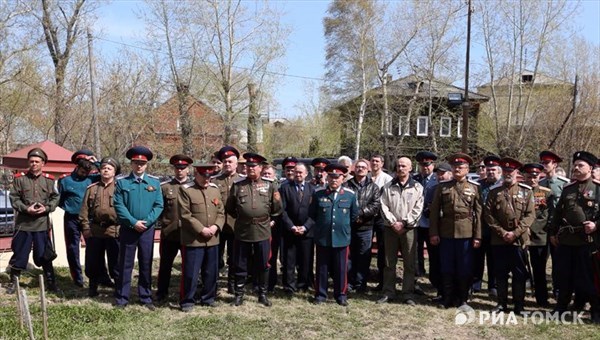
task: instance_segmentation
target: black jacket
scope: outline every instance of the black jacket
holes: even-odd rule
[[[359,219],[353,224],[352,229],[356,231],[368,230],[373,228],[374,222],[379,215],[381,206],[380,198],[381,192],[379,187],[374,183],[370,177],[366,177],[364,183],[360,184],[356,181],[356,178],[352,178],[343,184],[347,188],[355,192],[359,208]]]
[[[291,228],[296,225],[302,225],[308,230],[304,236],[305,237],[312,237],[313,234],[312,229],[314,222],[308,215],[308,211],[312,195],[314,192],[315,188],[313,184],[305,180],[303,197],[301,201],[294,181],[287,181],[280,186],[279,190],[281,197],[283,207],[283,211],[281,218],[284,233],[291,233]]]

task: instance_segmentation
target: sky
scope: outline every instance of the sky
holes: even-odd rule
[[[325,48],[322,20],[325,15],[329,1],[313,0],[301,0],[287,1],[276,1],[276,5],[284,11],[283,22],[291,28],[286,56],[284,60],[287,76],[282,77],[281,84],[274,96],[278,101],[278,105],[272,109],[271,117],[295,117],[300,114],[298,105],[306,99],[306,90],[312,86],[318,86],[318,81],[310,79],[320,79],[324,76]],[[129,0],[113,0],[110,4],[102,6],[99,10],[99,18],[94,29],[94,34],[99,34],[103,39],[96,42],[95,49],[99,49],[101,54],[106,55],[112,53],[121,47],[117,42],[123,43],[131,46],[143,46],[139,41],[144,35],[144,28],[142,20],[137,17],[138,8],[144,5],[143,1]],[[580,12],[576,20],[576,24],[588,40],[600,47],[600,0],[583,0]]]

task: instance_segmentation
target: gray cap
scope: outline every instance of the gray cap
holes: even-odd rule
[[[449,163],[443,162],[444,163],[439,163],[435,169],[436,173],[438,171],[448,172],[453,170]]]

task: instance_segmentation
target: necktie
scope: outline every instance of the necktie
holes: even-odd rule
[[[142,182],[142,178],[140,177],[139,176],[136,180],[136,181],[138,184]]]
[[[298,185],[297,188],[300,201],[303,199],[303,187],[302,185]]]

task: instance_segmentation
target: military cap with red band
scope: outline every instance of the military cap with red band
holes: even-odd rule
[[[471,165],[473,163],[473,159],[468,155],[463,153],[456,153],[447,157],[446,160],[452,165],[456,165],[467,164]]]
[[[483,161],[484,165],[488,167],[490,167],[499,166],[500,164],[500,157],[499,157],[495,155],[490,155],[486,157],[485,157]]]
[[[544,169],[543,165],[542,165],[538,163],[528,163],[524,165],[523,165],[520,170],[521,172],[526,173],[533,175],[539,175]]]
[[[330,164],[325,167],[325,172],[333,174],[342,175],[347,173],[348,172],[348,168],[343,165],[339,164]]]
[[[563,160],[561,157],[554,153],[546,150],[547,151],[544,151],[540,152],[539,157],[541,162],[548,161],[552,161],[558,163],[562,162]]]
[[[232,156],[235,156],[236,158],[240,158],[240,154],[238,150],[235,148],[231,146],[223,146],[218,152],[218,159],[223,160]]]
[[[93,152],[90,150],[86,149],[82,149],[77,151],[72,155],[71,160],[71,162],[77,164],[80,159],[86,159],[91,156],[93,156]]]
[[[504,157],[500,159],[500,165],[504,171],[513,171],[522,167],[523,165],[522,163],[515,159],[510,157]]]
[[[246,161],[246,165],[251,166],[259,165],[266,161],[266,158],[258,154],[254,153],[246,153],[242,156]]]
[[[297,158],[290,156],[288,157],[287,157],[283,160],[282,165],[285,168],[294,167],[296,166],[298,162]]]
[[[196,174],[206,177],[212,176],[212,175],[216,169],[216,166],[213,164],[198,164],[194,166]]]
[[[314,168],[324,169],[325,167],[331,163],[328,159],[324,158],[314,158],[311,164]]]
[[[129,149],[126,154],[126,158],[130,159],[132,161],[147,161],[145,162],[152,160],[153,156],[153,154],[149,148],[142,146],[136,146]]]
[[[193,163],[193,160],[189,157],[185,155],[181,154],[176,154],[171,157],[169,161],[170,164],[177,168],[184,168],[188,166]]]

